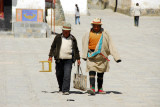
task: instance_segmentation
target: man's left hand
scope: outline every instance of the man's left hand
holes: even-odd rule
[[[120,59],[116,61],[117,63],[121,62],[121,59]]]

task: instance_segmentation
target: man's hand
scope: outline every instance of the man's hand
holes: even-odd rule
[[[81,64],[80,60],[77,60],[77,64],[80,65]]]
[[[85,62],[87,59],[83,58],[82,58]]]
[[[49,56],[48,61],[51,61],[52,63],[52,57],[50,57]]]
[[[120,59],[116,61],[117,63],[121,62],[121,59]]]

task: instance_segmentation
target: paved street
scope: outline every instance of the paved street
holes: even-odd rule
[[[14,38],[11,36],[6,37],[2,34],[0,34],[0,107],[160,107],[160,47],[159,49],[160,41],[160,17],[152,17],[146,16],[140,17],[140,26],[138,27],[133,26],[133,17],[127,16],[119,13],[115,13],[111,10],[105,9],[107,10],[89,10],[90,16],[81,16],[81,25],[75,25],[75,19],[73,15],[66,15],[66,21],[72,23],[72,33],[77,39],[78,45],[81,52],[81,47],[82,37],[91,27],[90,22],[96,17],[102,18],[103,27],[109,32],[118,51],[122,59],[122,62],[117,64],[113,59],[111,55],[109,58],[110,60],[110,72],[105,73],[104,78],[104,83],[103,87],[107,94],[103,95],[97,94],[93,96],[88,95],[85,91],[81,91],[73,88],[73,76],[77,68],[73,64],[72,74],[70,94],[69,96],[65,96],[58,92],[58,86],[55,74],[55,65],[53,61],[52,66],[52,72],[39,72],[41,69],[41,64],[39,61],[47,60],[51,44],[54,38],[54,36],[51,38]],[[88,76],[88,73],[85,72],[86,64],[82,59],[81,61],[81,66],[84,74]],[[56,32],[61,33],[61,27],[56,27]],[[72,99],[75,101],[67,101],[67,99]],[[89,80],[88,83],[89,88]]]

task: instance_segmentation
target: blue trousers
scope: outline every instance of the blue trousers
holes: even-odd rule
[[[56,75],[59,86],[59,91],[65,92],[69,92],[70,88],[71,73],[72,67],[72,59],[64,59],[62,60],[61,58],[60,60],[56,60]]]
[[[80,25],[80,18],[79,17],[75,17],[75,24],[77,24],[77,20]]]

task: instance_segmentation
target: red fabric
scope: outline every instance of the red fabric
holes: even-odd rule
[[[0,19],[4,19],[4,13],[2,12],[0,12]]]
[[[0,0],[0,19],[4,19],[4,7],[3,0]]]
[[[71,29],[71,27],[69,27],[63,26],[63,28]]]
[[[111,61],[105,57],[102,53],[100,53],[107,61]]]
[[[100,23],[102,22],[97,22],[93,21],[93,23]]]

